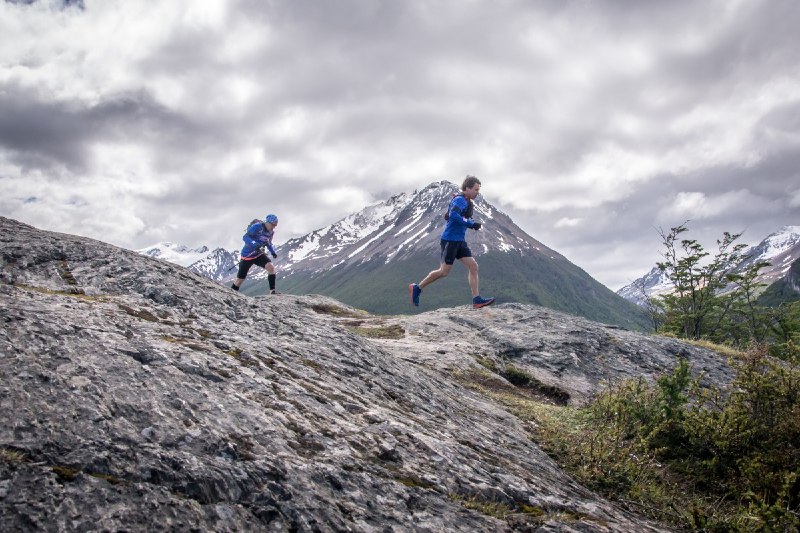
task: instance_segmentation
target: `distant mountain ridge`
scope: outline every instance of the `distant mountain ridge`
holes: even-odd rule
[[[764,284],[763,292],[772,294],[771,304],[779,303],[785,299],[800,299],[800,288],[795,279],[796,271],[800,269],[800,226],[785,226],[769,235],[758,244],[747,249],[744,254],[748,258],[734,267],[734,271],[742,271],[759,261],[768,261],[771,265],[762,269],[755,281]],[[622,288],[616,293],[639,306],[645,305],[646,298],[671,292],[674,288],[666,275],[656,266],[648,273]],[[782,294],[783,298],[776,298],[776,293]]]
[[[209,252],[209,248],[205,246],[197,248],[192,248],[167,241],[136,250],[140,254],[155,258],[162,259],[172,263],[184,266],[197,273],[215,281],[221,282],[236,276],[235,266],[239,263],[240,251],[231,252],[223,248],[219,247]]]
[[[669,293],[673,290],[673,285],[669,280],[667,275],[655,265],[648,273],[618,290],[617,294],[629,301],[643,307],[646,303],[647,298]]]
[[[205,259],[209,253],[209,248],[205,246],[194,248],[168,241],[164,241],[135,251],[143,255],[151,257],[165,260],[172,263],[187,267],[196,262]]]
[[[767,237],[757,245],[747,250],[746,255],[750,257],[738,265],[735,270],[744,270],[758,261],[768,261],[772,265],[761,270],[757,281],[770,285],[783,278],[789,273],[792,263],[800,258],[800,226],[785,226]]]
[[[759,298],[759,304],[770,306],[776,306],[785,303],[800,301],[800,258],[791,263],[788,274],[773,283],[763,292]]]
[[[216,248],[204,258],[189,265],[189,269],[199,274],[216,281],[226,281],[231,279],[237,275],[237,268],[240,258],[240,252],[237,250],[233,252],[229,252],[223,248]]]

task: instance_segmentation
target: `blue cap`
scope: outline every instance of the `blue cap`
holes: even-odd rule
[[[265,222],[268,223],[274,224],[278,223],[278,218],[276,215],[272,214],[268,214],[265,218]]]

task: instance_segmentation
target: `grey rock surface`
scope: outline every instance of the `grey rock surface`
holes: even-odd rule
[[[676,341],[638,335],[533,306],[510,304],[477,310],[453,307],[413,316],[374,317],[320,296],[245,297],[183,268],[85,238],[46,232],[0,216],[0,531],[652,531],[665,530],[593,494],[570,478],[533,441],[526,425],[489,398],[462,385],[457,374],[490,361],[519,365],[542,381],[554,401],[581,403],[608,380],[658,373],[673,366],[677,355],[685,355],[712,380],[726,380],[729,372],[720,356]],[[510,509],[537,509],[500,520],[467,503],[501,504]],[[355,328],[394,328],[398,338],[372,339]]]
[[[678,358],[686,358],[690,363],[694,374],[705,384],[721,384],[730,382],[734,375],[725,361],[718,353],[673,338],[645,335],[541,307],[514,303],[494,305],[474,312],[470,306],[445,308],[415,316],[388,317],[381,322],[396,324],[408,333],[404,339],[384,343],[384,348],[402,359],[425,362],[430,366],[460,371],[468,370],[479,358],[500,370],[510,364],[536,378],[544,394],[552,396],[553,402],[581,406],[601,389],[625,379],[640,377],[652,379],[675,367]]]

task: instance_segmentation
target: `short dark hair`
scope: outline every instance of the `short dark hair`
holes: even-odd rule
[[[469,188],[473,187],[477,184],[481,184],[480,180],[476,177],[471,175],[467,175],[461,186],[461,190],[464,191]]]

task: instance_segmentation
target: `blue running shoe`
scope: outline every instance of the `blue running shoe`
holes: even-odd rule
[[[415,283],[411,283],[409,286],[409,291],[411,296],[411,300],[414,306],[419,306],[419,297],[422,291],[420,287]]]
[[[482,298],[481,296],[477,296],[473,298],[473,308],[477,309],[486,306],[490,305],[495,302],[495,297],[489,298]]]

